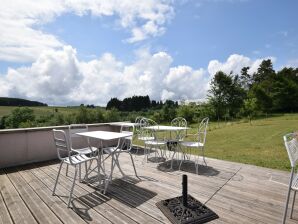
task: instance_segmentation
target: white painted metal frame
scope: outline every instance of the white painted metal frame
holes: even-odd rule
[[[131,135],[130,136],[118,139],[118,143],[116,147],[111,147],[103,148],[103,151],[110,156],[111,156],[112,160],[111,165],[111,170],[109,180],[110,182],[112,179],[112,177],[115,166],[117,166],[122,175],[125,176],[125,175],[121,168],[119,161],[119,157],[121,153],[128,153],[131,159],[135,175],[135,176],[139,178],[136,169],[133,158],[131,153],[133,137],[134,133],[134,125],[130,125],[128,126],[124,124],[124,125],[121,126],[120,133],[123,133]],[[130,131],[129,128],[133,128]],[[127,130],[124,129],[129,129]]]
[[[86,138],[79,135],[77,135],[77,133],[86,132],[88,132],[88,126],[85,124],[72,124],[68,126],[69,128],[69,142],[71,150],[71,151],[80,155],[90,155],[94,156],[97,152],[98,154],[98,150],[96,147],[92,147],[90,144],[89,138]],[[74,139],[76,139],[79,138],[85,143],[84,147],[76,148],[74,143]],[[79,167],[79,179],[81,182],[81,164]],[[87,161],[85,164],[85,170],[86,174],[88,174],[87,169],[88,171],[87,165]],[[66,171],[66,175],[68,175],[68,167],[67,165]],[[91,164],[91,162],[89,165],[90,168]]]
[[[191,136],[195,137],[194,141],[183,141],[181,142],[181,146],[187,148],[197,148],[201,150],[201,154],[203,159],[204,164],[207,166],[204,153],[204,148],[206,140],[207,131],[209,120],[209,118],[207,117],[203,119],[202,120],[199,126],[198,131],[196,134],[190,134],[187,136]],[[196,172],[198,175],[199,156],[199,151],[197,155],[195,158],[195,164]],[[182,159],[179,166],[179,170],[180,169],[183,162],[183,160]],[[182,150],[183,154],[184,159],[186,151],[184,150]]]
[[[296,194],[297,190],[298,192],[298,175],[295,169],[298,159],[298,133],[291,133],[287,134],[283,137],[285,146],[287,151],[288,155],[291,165],[291,172],[288,189],[285,208],[282,223],[284,224],[286,220],[287,213],[288,207],[291,191],[294,191],[293,201],[292,202],[292,206],[290,214],[290,218],[292,219],[293,211],[295,202]]]
[[[97,157],[88,157],[84,154],[80,154],[72,155],[72,152],[69,143],[68,138],[67,138],[65,133],[63,130],[59,130],[53,129],[53,135],[55,144],[57,151],[58,158],[61,160],[59,170],[56,179],[52,194],[53,195],[55,195],[55,191],[57,186],[58,181],[62,166],[65,162],[68,165],[73,166],[75,169],[75,173],[73,178],[73,182],[70,191],[70,193],[67,207],[70,207],[71,200],[74,188],[77,175],[78,167],[79,166],[83,163],[94,160],[95,159],[98,163]],[[99,181],[101,180],[100,177],[100,173],[98,172],[99,177]],[[64,157],[65,153],[68,156]]]
[[[140,134],[139,139],[143,141],[144,141],[144,160],[145,158],[147,163],[148,159],[149,154],[150,156],[151,151],[153,148],[154,146],[155,152],[155,156],[156,158],[158,153],[156,149],[159,149],[161,157],[164,157],[165,155],[162,150],[162,147],[165,147],[167,142],[166,143],[165,139],[159,139],[156,134],[156,133],[159,129],[157,128],[158,126],[156,122],[154,120],[146,118],[142,118],[140,124]]]
[[[127,138],[132,137],[133,133],[131,132],[120,132],[100,131],[90,131],[92,132],[88,132],[76,133],[79,135],[96,139],[100,140],[102,148],[98,154],[98,159],[99,163],[97,165],[98,172],[99,174],[101,169],[102,170],[106,178],[106,173],[104,163],[105,160],[112,156],[112,154],[108,154],[107,158],[103,158],[103,151],[109,147],[103,147],[103,141],[107,141],[111,140]],[[114,162],[112,167],[113,167],[110,172],[110,176],[106,179],[105,177],[105,182],[104,195],[108,187],[110,181],[112,177],[112,174],[115,164],[119,169],[121,173],[120,163]],[[90,171],[92,171],[96,168],[92,168],[94,169]]]

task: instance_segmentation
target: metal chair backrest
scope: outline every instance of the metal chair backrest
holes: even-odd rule
[[[209,121],[209,118],[207,117],[205,118],[203,118],[199,126],[198,131],[198,140],[201,144],[205,145],[206,138],[208,125]]]
[[[146,118],[143,118],[140,123],[141,128],[140,131],[140,137],[143,138],[152,138],[156,139],[156,131],[155,131],[151,129],[146,129],[145,127],[153,126],[157,126],[157,124],[154,120]]]
[[[134,138],[134,136],[133,136],[135,132],[135,126],[133,125],[129,127],[121,126],[120,132],[123,133],[133,134],[131,136],[127,137],[124,138],[124,141],[123,141],[121,146],[123,150],[124,148],[128,151],[130,151],[132,147],[132,142]],[[121,140],[122,139],[119,139],[119,145]],[[131,129],[132,127],[132,131]],[[126,129],[128,130],[125,130]]]
[[[186,129],[187,125],[187,122],[185,118],[181,117],[176,117],[178,118],[174,118],[171,122],[171,126],[181,127],[185,127]],[[176,138],[177,140],[181,140],[182,141],[185,137],[187,134],[187,129],[183,130],[176,131]]]
[[[136,134],[139,135],[141,130],[141,120],[145,117],[139,116],[137,118],[136,116],[135,123],[136,125],[134,129]]]
[[[61,160],[62,160],[66,157],[63,155],[67,154],[70,158],[71,153],[71,150],[68,143],[68,138],[66,137],[66,133],[62,130],[53,129],[53,135],[55,144],[57,151],[58,158]],[[71,159],[70,160],[71,162]]]
[[[298,158],[298,134],[296,133],[290,133],[283,136],[284,142],[288,155],[291,165],[291,166],[293,169],[296,165]]]
[[[69,140],[70,148],[72,149],[76,149],[78,148],[74,148],[74,139],[79,138],[81,140],[86,142],[86,146],[87,148],[90,144],[89,143],[89,138],[84,137],[76,134],[76,133],[87,132],[88,130],[88,126],[85,124],[72,124],[68,126],[69,128]]]

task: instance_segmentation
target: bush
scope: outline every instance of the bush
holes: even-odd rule
[[[21,126],[21,122],[22,124],[23,122],[22,127],[27,126],[25,127],[30,127],[35,126],[34,124],[35,120],[35,116],[33,110],[29,108],[25,107],[24,108],[20,107],[13,110],[11,114],[5,119],[5,127],[8,128],[17,128]]]

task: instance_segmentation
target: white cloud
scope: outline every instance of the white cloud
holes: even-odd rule
[[[170,95],[168,93],[164,99],[168,98],[173,100],[188,99],[200,99],[205,98],[209,84],[211,76],[203,69],[194,70],[188,66],[178,66],[170,69],[169,74],[165,77],[164,82],[166,88],[168,92],[175,93]]]
[[[7,73],[0,76],[0,96],[18,97],[41,101],[53,105],[78,105],[82,103],[88,104],[105,105],[110,98],[117,97],[121,99],[135,95],[149,95],[151,99],[160,100],[172,99],[173,100],[194,100],[205,99],[209,88],[210,82],[215,72],[219,69],[229,73],[231,68],[235,72],[243,66],[250,66],[255,71],[263,59],[252,60],[249,58],[239,55],[231,55],[226,62],[220,62],[216,60],[211,60],[207,69],[201,68],[195,69],[189,66],[184,65],[178,66],[171,66],[173,59],[167,52],[158,52],[152,55],[148,49],[141,49],[136,52],[136,60],[130,64],[126,64],[119,60],[113,55],[109,53],[105,53],[99,58],[88,61],[81,61],[77,59],[77,52],[72,46],[65,46],[60,50],[48,50],[41,54],[36,61],[30,66],[13,69],[9,69]]]
[[[45,0],[41,1],[27,0],[17,0],[13,1],[7,0],[2,0],[0,6],[0,60],[18,62],[32,62],[44,51],[51,49],[60,49],[66,44],[56,36],[43,32],[41,27],[47,23],[51,22],[57,17],[67,13],[73,13],[79,16],[83,16],[89,13],[94,16],[115,16],[116,20],[120,27],[130,32],[132,36],[126,40],[131,43],[144,40],[150,37],[163,34],[165,30],[165,25],[172,17],[174,13],[171,0],[150,0],[142,1],[120,0]]]
[[[213,75],[218,71],[222,71],[228,74],[232,72],[235,74],[240,74],[241,69],[244,67],[250,67],[249,72],[251,74],[257,71],[257,69],[262,61],[266,59],[270,59],[273,63],[277,60],[276,59],[275,57],[268,57],[256,59],[254,60],[242,55],[237,54],[233,54],[228,57],[228,58],[226,62],[221,62],[217,60],[211,60],[209,63],[208,68],[208,72]]]

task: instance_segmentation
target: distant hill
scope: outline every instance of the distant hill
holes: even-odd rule
[[[36,101],[32,101],[24,99],[16,98],[0,97],[0,106],[47,106],[49,105]]]

